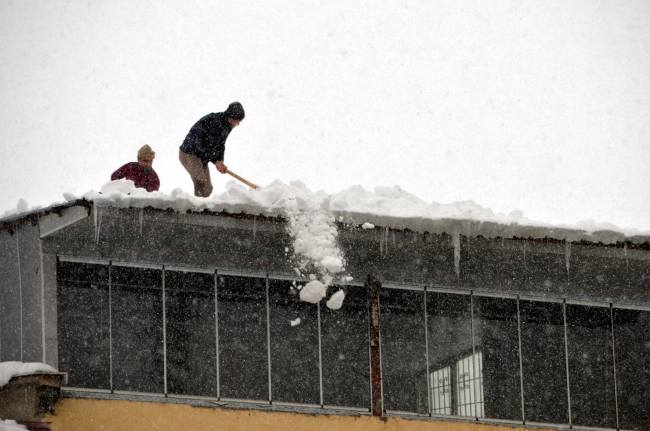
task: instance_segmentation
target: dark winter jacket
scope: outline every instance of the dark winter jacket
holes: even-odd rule
[[[223,161],[225,149],[225,143],[228,136],[232,129],[225,114],[221,112],[219,113],[211,113],[201,118],[190,130],[180,148],[183,152],[197,157],[202,160],[204,167],[210,162]]]
[[[124,165],[114,172],[111,176],[111,181],[117,180],[125,178],[134,182],[136,188],[144,188],[149,192],[155,191],[159,190],[160,184],[158,174],[152,169],[148,172],[140,171],[138,162],[132,162]]]

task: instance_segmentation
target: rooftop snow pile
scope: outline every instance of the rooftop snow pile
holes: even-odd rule
[[[320,209],[334,216],[337,221],[362,225],[368,228],[378,228],[408,229],[420,232],[459,234],[471,236],[482,235],[486,237],[524,237],[565,239],[572,241],[584,240],[598,242],[611,243],[633,237],[650,236],[650,232],[643,232],[637,229],[623,229],[608,223],[596,223],[590,219],[573,225],[555,225],[527,219],[519,209],[506,214],[496,214],[490,209],[470,201],[441,204],[436,202],[428,203],[397,186],[389,187],[376,187],[374,192],[355,186],[332,195],[323,191],[311,192],[302,181],[292,181],[288,185],[277,180],[259,190],[249,189],[233,181],[228,183],[224,192],[220,194],[215,193],[209,198],[198,198],[178,188],[167,194],[160,192],[149,193],[142,189],[136,189],[131,181],[121,180],[104,184],[99,192],[91,191],[79,197],[66,192],[63,196],[69,201],[82,198],[92,201],[98,207],[151,207],[163,209],[171,208],[179,212],[208,210],[271,216],[281,215],[290,219],[290,211]],[[27,211],[27,203],[22,199],[18,209],[6,212],[0,219]]]
[[[4,362],[0,363],[0,388],[5,385],[15,376],[23,374],[27,374],[37,372],[58,372],[52,366],[41,363],[26,363],[11,361],[9,362]]]
[[[18,424],[16,421],[8,419],[4,421],[0,418],[0,431],[22,431],[27,430],[27,427],[23,425]]]

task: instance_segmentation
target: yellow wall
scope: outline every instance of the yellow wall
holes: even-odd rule
[[[123,431],[146,430],[192,431],[215,430],[255,431],[278,430],[287,431],[296,430],[325,431],[353,430],[410,431],[516,431],[524,428],[453,422],[414,420],[407,420],[396,418],[388,418],[385,422],[378,418],[329,415],[313,415],[251,410],[232,410],[224,408],[208,408],[177,404],[115,400],[63,399],[56,404],[56,416],[48,415],[43,420],[52,423],[52,430],[57,431]]]

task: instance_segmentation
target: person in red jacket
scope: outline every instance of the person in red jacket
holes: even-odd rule
[[[136,188],[145,188],[149,192],[155,191],[159,190],[160,184],[158,176],[151,166],[155,157],[155,152],[151,149],[149,145],[144,145],[138,152],[137,158],[139,162],[131,162],[124,165],[114,172],[111,176],[111,181],[113,181],[125,178],[134,182]]]

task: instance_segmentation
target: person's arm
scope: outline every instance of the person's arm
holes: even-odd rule
[[[215,165],[219,173],[226,174],[227,172],[227,167],[224,163],[223,161],[215,161]]]
[[[214,133],[210,135],[209,140],[210,148],[214,149],[213,150],[213,154],[211,160],[215,165],[218,171],[223,174],[226,174],[227,167],[225,165],[223,161],[224,160],[225,146],[225,139],[222,132],[218,134]]]
[[[155,172],[152,172],[147,178],[146,182],[144,184],[144,189],[149,192],[155,192],[159,190],[160,188],[160,180]]]
[[[150,180],[147,185],[146,190],[149,192],[158,191],[160,187],[160,183],[158,175],[154,172],[151,173],[154,175],[152,175]]]
[[[127,163],[114,172],[111,176],[111,181],[119,180],[125,178],[127,173],[127,170],[129,163]]]

